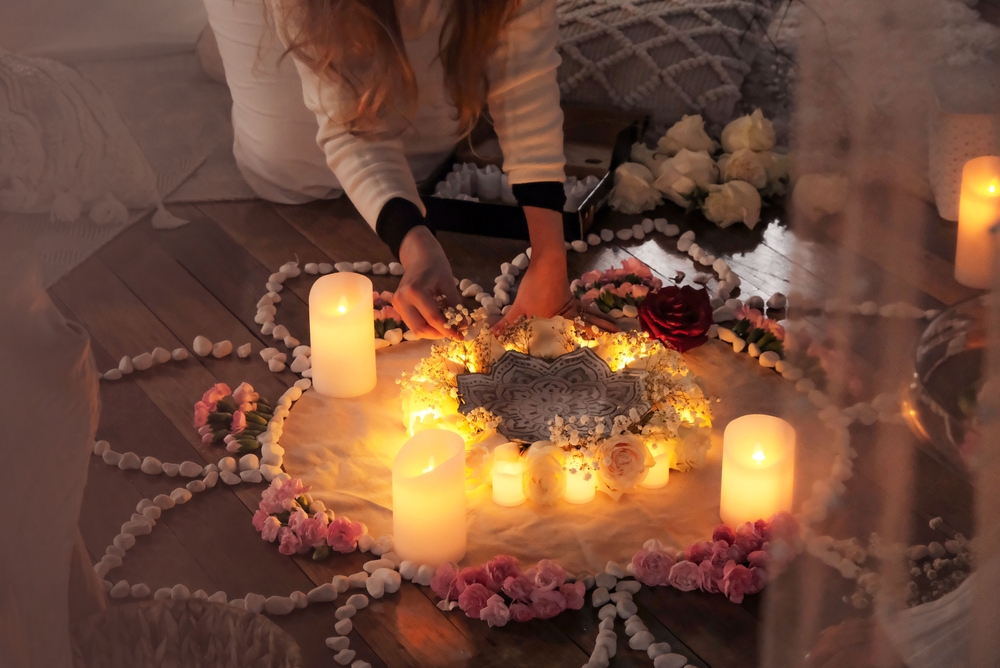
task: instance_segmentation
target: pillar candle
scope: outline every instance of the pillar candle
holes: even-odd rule
[[[640,484],[641,487],[652,489],[658,489],[666,486],[669,482],[670,466],[673,452],[662,452],[654,456],[655,465],[647,472],[646,478]]]
[[[562,498],[570,503],[577,504],[583,504],[588,503],[594,499],[596,494],[596,476],[593,471],[586,469],[578,468],[573,471],[567,471],[566,480],[566,488]]]
[[[794,429],[785,421],[773,416],[752,414],[735,419],[727,425],[724,435],[720,516],[725,523],[735,527],[745,522],[768,518],[780,511],[790,512],[792,508],[796,438]]]
[[[496,447],[493,453],[492,490],[492,496],[495,503],[502,506],[510,507],[522,504],[526,499],[523,488],[524,463],[520,458],[520,449],[517,444],[505,443]]]
[[[376,384],[376,372],[374,339],[372,282],[365,276],[348,271],[324,276],[318,279],[310,290],[309,301],[312,383],[317,392],[326,396],[342,398],[361,396],[372,390]]]
[[[403,559],[422,565],[437,566],[445,562],[458,561],[465,555],[467,534],[466,517],[465,442],[456,432],[441,430],[426,430],[418,433],[404,444],[395,458],[392,470],[394,551]]]
[[[990,229],[1000,221],[1000,156],[983,156],[968,161],[963,168],[959,209],[959,219],[955,266],[955,278],[959,283],[976,288],[990,287],[993,241],[990,237]]]

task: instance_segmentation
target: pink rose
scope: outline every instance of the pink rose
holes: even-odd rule
[[[509,608],[511,618],[516,622],[526,622],[531,621],[534,617],[532,609],[530,606],[524,603],[512,603]]]
[[[702,577],[702,573],[699,565],[689,561],[680,561],[672,566],[668,578],[668,583],[675,588],[681,591],[692,591],[700,587]]]
[[[236,389],[232,394],[236,404],[252,403],[258,401],[259,395],[250,384],[243,382]]]
[[[764,568],[756,567],[749,568],[752,579],[752,583],[750,589],[746,592],[752,594],[762,591],[767,581],[767,573]]]
[[[686,548],[683,554],[683,559],[689,561],[699,564],[705,559],[711,557],[713,549],[713,543],[709,541],[702,541],[704,542],[695,543]]]
[[[525,602],[530,601],[531,593],[535,589],[533,581],[522,575],[508,577],[502,585],[503,592],[516,601],[520,601]]]
[[[327,527],[326,540],[328,546],[335,551],[342,553],[348,553],[352,552],[356,549],[358,540],[364,532],[362,525],[358,522],[353,522],[344,516],[339,516],[332,520]]]
[[[517,576],[521,574],[520,566],[518,561],[515,557],[504,555],[498,555],[487,563],[485,567],[489,582],[489,587],[491,591],[498,592],[507,578]]]
[[[480,610],[479,617],[482,620],[487,622],[490,627],[502,627],[509,621],[511,616],[510,611],[507,607],[502,596],[494,594],[486,601],[486,605]]]
[[[584,605],[584,597],[586,590],[584,583],[580,582],[563,584],[559,589],[559,592],[564,598],[567,609],[576,610],[582,609]]]
[[[706,559],[699,564],[699,568],[701,577],[699,587],[707,593],[717,593],[720,591],[721,581],[723,577],[723,567],[716,567],[713,563],[711,559]]]
[[[712,538],[712,542],[725,541],[728,545],[732,545],[736,539],[736,532],[726,524],[719,524],[713,532]]]
[[[205,426],[207,423],[209,414],[212,410],[208,403],[201,401],[194,403],[194,413],[193,426],[197,428]]]
[[[489,589],[491,588],[491,583],[485,567],[467,567],[460,570],[458,577],[458,581],[457,585],[460,592],[470,585],[478,583]]]
[[[531,609],[534,617],[538,619],[548,619],[556,616],[565,610],[567,606],[566,598],[559,591],[535,589],[531,595]]]
[[[566,582],[566,573],[564,569],[557,564],[547,559],[542,559],[529,573],[533,576],[535,587],[540,590],[546,591],[550,591],[554,590]]]
[[[480,619],[480,613],[486,606],[491,594],[485,586],[479,583],[474,583],[465,587],[458,597],[459,606],[468,617],[475,619]]]
[[[254,527],[258,532],[262,531],[265,523],[270,516],[268,512],[262,508],[258,508],[258,510],[254,513],[252,521]]]
[[[723,571],[722,590],[725,595],[734,603],[741,603],[745,594],[749,592],[753,585],[753,575],[745,566],[729,561],[725,566]]]
[[[444,563],[438,567],[431,581],[430,586],[433,592],[440,598],[450,600],[449,595],[458,576],[458,569],[453,563]]]
[[[763,543],[763,539],[753,524],[747,522],[737,527],[735,543],[747,554],[760,550]]]
[[[231,394],[229,386],[224,383],[217,383],[204,393],[202,401],[210,406],[210,408],[213,412],[217,407],[218,401]]]
[[[314,547],[321,545],[327,539],[326,516],[322,513],[315,513],[313,517],[310,517],[300,510],[291,516],[289,522],[289,526],[305,546]]]
[[[279,531],[282,527],[280,520],[276,517],[269,515],[262,525],[261,532],[262,539],[269,542],[273,542],[277,539]]]
[[[239,434],[246,428],[247,424],[246,417],[243,411],[237,410],[233,416],[230,427],[230,433],[235,434]]]
[[[283,527],[279,532],[279,552],[286,556],[290,556],[296,554],[302,546],[302,542],[293,531],[286,527]]]
[[[762,550],[758,550],[750,553],[747,558],[747,559],[751,568],[757,568],[766,569],[770,559],[770,555]]]
[[[635,578],[647,586],[657,586],[667,584],[669,580],[669,574],[675,562],[674,558],[664,550],[659,541],[654,540],[634,555],[632,562]]]

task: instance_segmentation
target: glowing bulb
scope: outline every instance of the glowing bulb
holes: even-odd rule
[[[423,468],[423,473],[427,473],[431,472],[434,468],[435,466],[434,459],[433,455],[431,455],[428,466],[424,469]]]
[[[346,295],[342,295],[340,299],[339,303],[337,307],[337,311],[340,315],[346,313],[348,309],[348,305]]]
[[[757,443],[754,451],[752,455],[752,458],[756,463],[759,467],[766,459],[763,449],[760,443]]]
[[[991,183],[988,187],[988,191],[991,195],[996,193],[996,185]]]

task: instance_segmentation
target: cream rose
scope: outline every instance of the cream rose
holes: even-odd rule
[[[793,209],[797,215],[804,216],[807,221],[816,222],[825,216],[840,213],[843,209],[848,195],[848,180],[845,175],[833,173],[811,173],[803,175],[797,180],[792,193],[792,201]]]
[[[768,176],[766,168],[758,154],[748,149],[740,149],[731,154],[723,154],[718,161],[720,172],[720,181],[725,182],[736,180],[748,182],[759,190],[767,186],[768,182]]]
[[[566,486],[566,476],[564,471],[565,457],[563,450],[549,441],[541,441],[532,444],[524,456],[525,470],[523,480],[523,486],[526,497],[541,505],[553,505],[563,496]]]
[[[681,149],[675,156],[662,163],[660,174],[654,183],[655,187],[669,199],[681,206],[685,206],[696,188],[706,189],[718,181],[718,167],[706,151],[693,151],[686,149]]]
[[[662,203],[662,197],[659,191],[653,187],[654,175],[645,165],[626,161],[615,170],[615,185],[609,198],[609,203],[612,208],[625,214],[637,214],[654,208]]]
[[[645,479],[648,470],[655,462],[640,436],[624,434],[606,440],[597,446],[595,466],[600,489],[617,501],[625,493],[633,491],[636,486]]]
[[[711,440],[709,430],[705,427],[681,425],[678,429],[678,436],[675,446],[675,461],[674,468],[682,472],[703,467],[705,463],[707,452],[711,446]]]
[[[706,218],[721,227],[725,228],[737,222],[743,222],[748,228],[753,229],[760,219],[761,199],[760,194],[754,186],[744,181],[735,180],[724,184],[709,186],[709,194],[702,207],[702,211]]]
[[[752,114],[738,118],[731,122],[723,129],[721,137],[723,149],[728,153],[734,153],[738,150],[744,148],[756,151],[769,151],[775,144],[775,133],[772,123],[764,117],[761,110],[757,109]]]
[[[570,341],[567,331],[568,320],[557,316],[553,318],[535,318],[531,320],[528,330],[528,351],[531,356],[547,359],[554,359],[573,351],[574,347]]]
[[[659,169],[663,162],[669,158],[667,154],[660,153],[648,148],[644,143],[633,143],[629,159],[633,162],[644,165],[655,175],[659,173]]]
[[[786,154],[769,151],[764,151],[757,154],[767,173],[767,184],[770,189],[776,186],[779,182],[788,178],[790,166],[790,157]]]
[[[681,120],[674,124],[658,142],[658,151],[672,156],[684,149],[692,151],[705,151],[709,153],[715,152],[719,145],[708,136],[705,130],[703,118],[699,115],[684,115]]]

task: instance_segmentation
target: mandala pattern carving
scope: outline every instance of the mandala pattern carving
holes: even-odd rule
[[[564,418],[585,416],[613,418],[635,408],[641,415],[651,408],[645,397],[644,374],[639,371],[625,370],[616,373],[589,348],[582,348],[552,361],[532,357],[516,351],[507,351],[495,365],[490,374],[464,374],[457,377],[459,393],[462,399],[461,412],[466,413],[476,408],[485,408],[502,419],[498,429],[507,438],[516,441],[531,442],[549,439],[549,422],[557,415]]]

